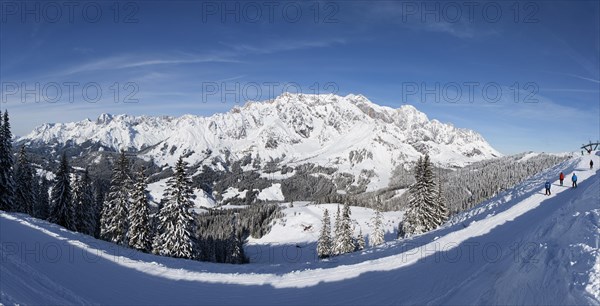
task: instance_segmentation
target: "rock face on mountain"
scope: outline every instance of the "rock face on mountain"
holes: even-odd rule
[[[412,106],[404,105],[397,109],[376,105],[361,95],[314,95],[285,93],[274,99],[262,102],[249,102],[242,107],[236,107],[228,112],[207,117],[188,115],[177,117],[157,117],[102,114],[97,120],[86,120],[72,123],[46,124],[40,126],[18,141],[31,146],[76,147],[89,150],[128,150],[159,165],[173,165],[179,155],[184,155],[190,165],[206,165],[216,170],[228,170],[232,162],[239,161],[243,171],[253,170],[261,172],[261,176],[291,175],[301,165],[309,164],[331,169],[322,175],[353,176],[354,183],[362,181],[368,191],[387,186],[394,170],[397,166],[414,161],[427,151],[435,164],[445,167],[463,166],[475,161],[502,156],[476,132],[431,120]],[[277,164],[280,171],[265,171]]]

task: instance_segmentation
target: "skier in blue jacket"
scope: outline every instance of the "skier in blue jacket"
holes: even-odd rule
[[[572,186],[573,188],[577,188],[577,177],[575,173],[573,173],[572,178]]]
[[[546,181],[545,184],[545,195],[551,195],[551,190],[550,192],[551,184],[549,181]]]

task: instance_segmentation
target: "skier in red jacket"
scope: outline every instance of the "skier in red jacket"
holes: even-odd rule
[[[563,172],[561,172],[559,176],[560,184],[560,186],[563,186],[564,177],[565,177]]]

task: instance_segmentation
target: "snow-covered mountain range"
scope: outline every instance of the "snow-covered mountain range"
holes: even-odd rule
[[[471,130],[459,128],[433,120],[412,106],[404,105],[397,109],[377,105],[361,95],[316,95],[284,93],[274,99],[262,102],[249,102],[226,113],[221,113],[206,117],[191,115],[176,117],[157,117],[102,114],[97,120],[86,120],[70,123],[54,123],[41,125],[18,141],[32,146],[41,145],[94,147],[106,150],[127,150],[137,152],[139,156],[148,159],[152,158],[158,165],[173,164],[179,155],[185,155],[190,165],[201,163],[217,168],[223,168],[227,161],[248,160],[253,162],[242,163],[244,170],[259,169],[269,160],[292,167],[307,163],[336,168],[338,173],[348,173],[366,178],[370,181],[368,190],[387,186],[394,168],[406,162],[412,162],[427,151],[431,156],[434,163],[446,167],[463,166],[475,161],[501,156],[481,135]]]

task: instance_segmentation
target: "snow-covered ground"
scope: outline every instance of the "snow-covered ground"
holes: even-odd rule
[[[379,247],[322,261],[277,263],[259,261],[245,265],[224,265],[161,257],[137,252],[66,230],[58,226],[20,214],[0,213],[0,302],[7,304],[220,304],[533,304],[600,304],[600,229],[600,177],[596,169],[590,170],[588,164],[591,157],[600,166],[600,156],[578,156],[531,178],[512,189],[455,218],[445,227],[411,239],[390,241]],[[333,205],[307,205],[295,202],[294,207],[285,210],[286,216],[273,228],[273,232],[249,244],[266,246],[272,243],[308,243],[314,240],[314,233],[304,230],[306,225],[318,226],[322,209]],[[564,171],[569,179],[573,171],[579,176],[579,188],[559,187],[556,179],[559,171]],[[353,216],[361,227],[366,224],[370,212],[353,207]],[[549,178],[553,183],[553,196],[543,196],[543,182]]]
[[[272,201],[282,201],[284,200],[284,196],[281,190],[281,184],[279,183],[275,183],[269,187],[264,189],[259,193],[258,198],[259,200]]]
[[[245,248],[246,254],[252,263],[279,264],[299,263],[310,264],[318,261],[316,254],[316,243],[322,227],[322,218],[324,210],[328,208],[331,219],[331,223],[333,227],[338,204],[312,204],[308,202],[294,202],[293,207],[289,207],[289,203],[282,203],[284,217],[277,220],[269,233],[259,239],[250,238]],[[353,221],[354,234],[357,238],[361,230],[368,243],[372,227],[372,219],[376,213],[372,209],[360,207],[351,207],[351,217]],[[398,224],[404,212],[383,212],[383,227],[388,241],[396,238]]]
[[[198,188],[194,188],[194,197],[193,201],[196,212],[203,211],[203,208],[212,208],[216,206],[215,202],[206,192]],[[152,200],[151,204],[156,205],[162,200],[164,191],[166,189],[168,178],[149,184],[148,185],[148,190],[150,194]]]

